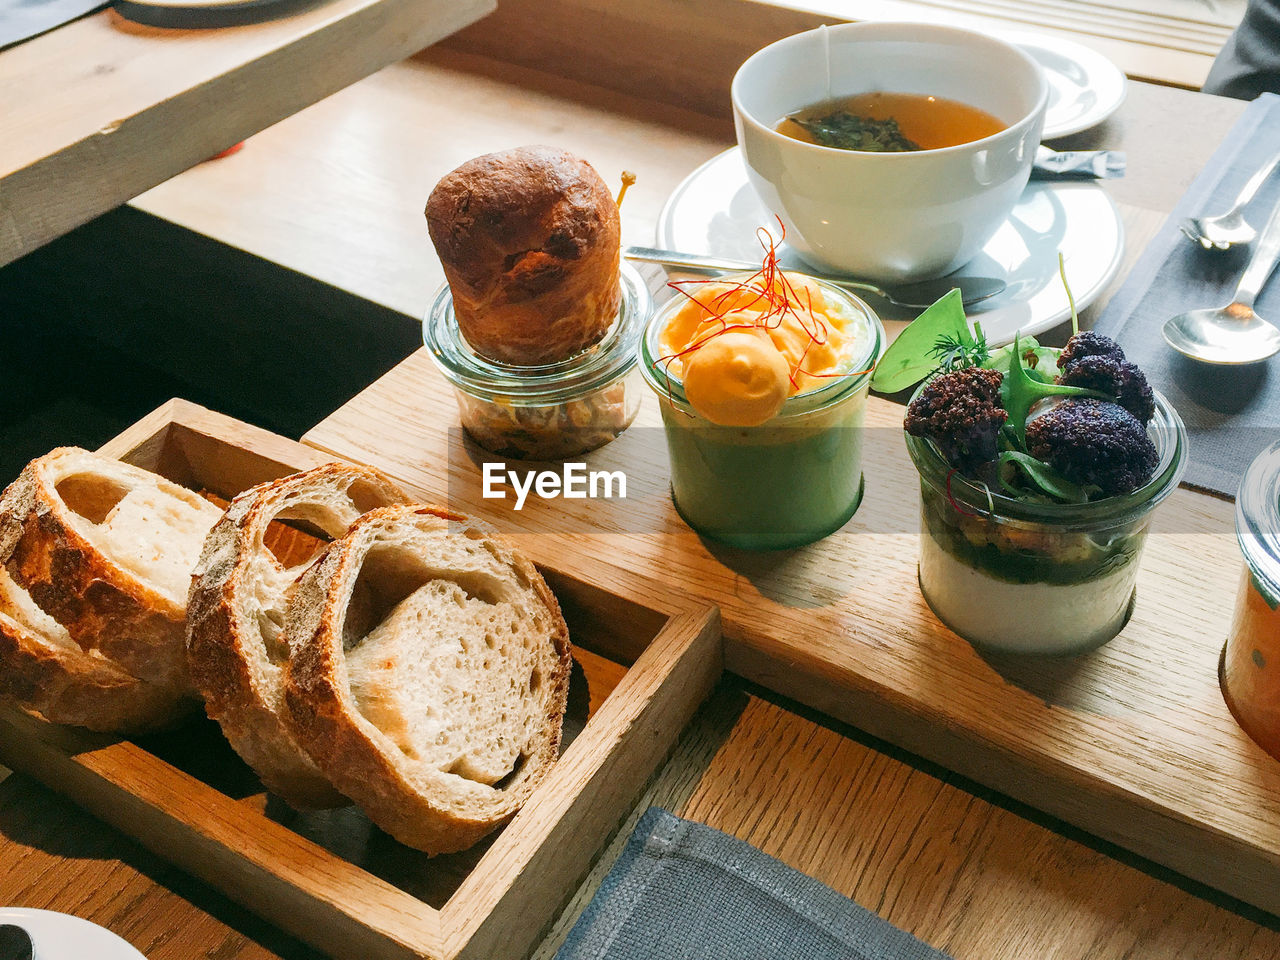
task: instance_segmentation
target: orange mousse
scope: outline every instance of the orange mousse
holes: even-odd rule
[[[713,423],[735,426],[754,426],[771,420],[789,397],[820,387],[826,378],[847,373],[862,330],[858,317],[845,302],[828,298],[817,284],[799,274],[779,274],[770,286],[759,276],[745,283],[715,282],[696,286],[686,303],[672,314],[659,334],[659,344],[669,375],[683,383],[687,399],[696,412]]]

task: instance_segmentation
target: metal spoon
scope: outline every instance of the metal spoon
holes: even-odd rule
[[[806,268],[801,272],[844,288],[871,293],[899,306],[923,310],[953,288],[960,288],[962,303],[967,306],[996,296],[1006,288],[1006,283],[1000,279],[985,277],[945,277],[933,280],[883,287],[869,282],[852,280],[842,276],[826,274]],[[645,247],[629,246],[623,252],[628,259],[712,272],[756,272],[761,264]]]
[[[1280,351],[1280,329],[1253,312],[1253,303],[1280,259],[1280,204],[1271,213],[1253,254],[1240,279],[1233,301],[1221,308],[1192,310],[1172,317],[1163,325],[1163,335],[1170,346],[1192,359],[1215,364],[1245,364],[1261,361]]]
[[[35,960],[34,946],[30,937],[23,928],[13,924],[0,924],[0,960]]]

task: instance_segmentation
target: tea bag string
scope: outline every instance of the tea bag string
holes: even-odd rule
[[[829,29],[826,24],[821,24],[819,28],[823,50],[824,65],[825,67],[826,89],[824,101],[830,101],[832,98],[832,85]]]

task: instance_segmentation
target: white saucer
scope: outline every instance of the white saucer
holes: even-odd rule
[[[32,939],[37,960],[143,960],[147,959],[124,940],[103,928],[80,918],[47,910],[16,908],[0,908],[0,924],[12,924],[22,927]]]
[[[1069,303],[1058,274],[1057,253],[1062,253],[1078,311],[1094,300],[1108,285],[1119,269],[1124,247],[1123,228],[1117,208],[1106,191],[1092,182],[1067,182],[1031,182],[1008,219],[979,255],[957,273],[1002,278],[1009,285],[1000,295],[968,308],[968,316],[980,322],[992,346],[1011,342],[1017,332],[1030,336],[1052,328],[1071,316]],[[658,218],[657,246],[678,251],[758,262],[763,255],[755,231],[762,225],[779,237],[779,225],[751,188],[737,147],[712,158],[693,172],[673,192]],[[884,320],[911,320],[915,314],[868,296],[868,300]],[[782,266],[803,271],[805,263],[784,243],[778,248]]]
[[[1125,98],[1127,81],[1124,73],[1106,57],[1092,49],[1076,42],[1042,34],[1001,31],[999,37],[1020,46],[1044,67],[1049,86],[1049,97],[1042,139],[1049,140],[1083,131],[1103,121],[1117,110]]]

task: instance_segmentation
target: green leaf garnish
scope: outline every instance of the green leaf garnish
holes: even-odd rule
[[[880,393],[896,393],[921,381],[938,367],[938,357],[935,351],[939,343],[958,344],[967,349],[975,349],[977,342],[965,316],[959,290],[954,288],[929,307],[904,329],[878,362],[870,386]]]
[[[1003,377],[1000,388],[1002,405],[1007,413],[1006,431],[1012,434],[1016,449],[1026,451],[1026,421],[1032,407],[1038,401],[1051,396],[1066,396],[1089,397],[1107,400],[1112,398],[1098,391],[1053,383],[1032,375],[1024,364],[1020,335],[1015,335],[1014,342],[1003,367],[993,368],[1001,370]]]
[[[1020,340],[1020,352],[1023,359],[1024,370],[1029,377],[1047,383],[1052,382],[1056,374],[1056,365],[1059,352],[1057,348],[1041,346],[1033,336]],[[999,348],[990,354],[989,358],[981,365],[987,368],[1008,371],[1015,345],[1011,343]]]
[[[1077,484],[1067,479],[1051,466],[1021,451],[1003,451],[998,458],[1001,465],[1015,464],[1033,488],[1055,501],[1076,504],[1088,502],[1092,488]],[[1004,470],[999,470],[999,479],[1004,489],[1017,499],[1028,499],[1026,489],[1011,482]]]

